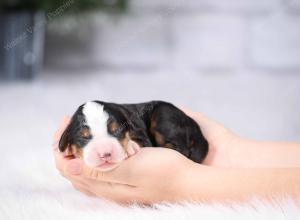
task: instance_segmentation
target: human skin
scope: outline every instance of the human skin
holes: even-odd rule
[[[221,167],[236,168],[279,168],[300,167],[300,143],[263,141],[257,141],[240,137],[220,124],[206,117],[200,113],[191,111],[187,109],[183,109],[186,113],[196,121],[200,125],[205,136],[209,143],[209,147],[210,151],[204,163],[205,165]]]
[[[259,142],[244,140],[219,124],[198,113],[185,110],[185,112],[197,121],[209,143],[210,152],[203,164],[194,163],[179,153],[170,149],[160,148],[143,148],[134,156],[122,162],[120,166],[110,172],[101,172],[95,169],[87,167],[80,159],[64,158],[55,145],[54,152],[57,168],[63,176],[67,178],[76,189],[90,196],[95,196],[105,198],[122,203],[130,203],[135,202],[148,204],[165,201],[174,202],[191,201],[204,201],[208,202],[215,201],[219,202],[230,201],[245,201],[254,197],[259,197],[270,200],[274,197],[288,196],[296,200],[300,192],[300,163],[298,158],[300,145],[296,143],[275,143]],[[62,132],[69,122],[69,118],[65,118],[55,136],[56,142],[60,137]],[[259,150],[259,158],[255,153],[255,149]]]

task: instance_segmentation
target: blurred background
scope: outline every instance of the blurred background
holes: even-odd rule
[[[220,122],[242,136],[262,140],[282,140],[291,141],[300,140],[300,1],[294,0],[172,0],[159,1],[155,0],[76,0],[0,1],[0,120],[1,146],[17,150],[19,146],[43,149],[52,144],[52,135],[64,115],[71,115],[79,105],[88,100],[101,100],[124,103],[141,102],[158,99],[167,101],[199,111]]]

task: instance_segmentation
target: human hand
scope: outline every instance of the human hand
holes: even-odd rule
[[[184,177],[190,169],[193,162],[190,161],[180,154],[173,150],[162,148],[144,148],[134,156],[122,162],[120,166],[111,171],[106,172],[102,172],[94,168],[91,168],[85,165],[82,160],[76,159],[70,159],[62,158],[60,154],[55,153],[57,167],[63,176],[68,179],[77,190],[90,196],[94,196],[104,198],[121,203],[133,203],[150,204],[165,201],[171,202],[187,200],[188,189],[185,187],[185,183],[188,179]]]
[[[64,157],[55,146],[54,151],[56,166],[63,176],[69,180],[76,189],[88,195],[106,198],[122,203],[130,203],[134,202],[147,204],[164,201],[172,202],[176,201],[180,202],[189,200],[204,201],[225,201],[229,200],[240,201],[257,196],[261,196],[268,199],[270,195],[299,195],[299,173],[299,169],[240,169],[238,166],[244,167],[242,163],[232,166],[232,149],[239,145],[243,145],[240,141],[241,139],[219,124],[208,119],[199,113],[195,113],[185,110],[187,114],[196,120],[200,125],[205,136],[208,140],[210,148],[214,150],[209,153],[208,158],[205,163],[212,166],[206,166],[194,163],[183,156],[179,153],[170,149],[160,148],[144,148],[134,156],[122,162],[120,166],[109,172],[103,172],[88,167],[79,159],[75,159],[71,157]],[[65,119],[55,136],[56,142],[60,137],[62,132],[69,122],[69,119]],[[214,166],[226,166],[234,169],[215,168]],[[253,157],[248,164],[253,164]],[[244,184],[238,183],[242,178]],[[226,159],[222,160],[227,154],[229,155]],[[299,145],[293,144],[294,149]],[[249,148],[253,149],[253,143]],[[237,153],[241,156],[243,153]],[[263,161],[267,161],[263,157]]]
[[[191,111],[187,109],[183,109],[185,113],[194,119],[199,125],[203,133],[209,144],[209,151],[207,156],[203,163],[203,164],[216,167],[237,168],[271,168],[300,167],[300,162],[299,158],[300,150],[300,142],[283,142],[261,141],[257,141],[245,138],[242,138],[220,124],[204,116],[200,113]]]
[[[202,164],[218,167],[234,167],[238,164],[235,159],[235,152],[236,148],[239,144],[241,142],[241,138],[225,127],[219,123],[209,118],[198,112],[194,112],[190,110],[185,108],[181,108],[185,113],[196,121],[201,128],[202,133],[207,140],[209,144],[209,151],[207,156]]]
[[[177,152],[169,149],[159,148],[143,148],[137,155],[122,162],[121,166],[110,172],[104,173],[86,166],[81,160],[70,157],[65,157],[56,150],[54,151],[57,169],[61,172],[61,174],[69,180],[76,189],[88,195],[108,198],[116,201],[123,202],[133,201],[146,203],[152,201],[161,201],[165,200],[172,201],[176,200],[184,195],[186,196],[188,192],[184,192],[183,182],[188,180],[183,177],[191,168],[195,166],[193,162],[189,160]],[[194,119],[200,126],[203,133],[209,144],[209,152],[204,162],[205,165],[225,167],[231,167],[231,160],[230,153],[233,145],[238,139],[232,132],[216,122],[211,120],[199,113],[184,109],[185,113]],[[58,142],[59,138],[69,122],[70,118],[65,118],[62,123],[55,136],[56,142]],[[198,165],[196,166],[204,168],[204,166]],[[168,172],[174,170],[177,172]]]
[[[113,170],[108,172],[103,172],[85,165],[82,160],[63,156],[58,150],[57,145],[54,148],[54,154],[57,168],[63,176],[69,180],[76,189],[90,196],[95,196],[105,198],[122,203],[129,203],[136,202],[146,204],[163,201],[180,201],[187,199],[186,182],[191,178],[184,178],[196,164],[185,157],[176,151],[164,148],[143,148],[134,156],[122,162],[120,166]],[[55,136],[56,143],[60,137],[62,132],[68,123],[68,119],[65,118]]]

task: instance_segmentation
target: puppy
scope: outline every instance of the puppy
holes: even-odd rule
[[[141,147],[164,147],[176,150],[195,162],[201,163],[208,152],[208,143],[202,134],[200,128],[196,122],[172,104],[161,101],[154,101],[138,104],[118,104],[99,101],[91,101],[80,106],[72,117],[70,123],[63,133],[59,143],[59,150],[67,156],[71,155],[83,159],[88,166],[104,171],[109,171],[119,165],[122,161],[138,152]]]

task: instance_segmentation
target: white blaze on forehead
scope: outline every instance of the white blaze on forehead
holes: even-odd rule
[[[104,110],[104,106],[98,103],[94,102],[87,102],[83,107],[82,111],[85,117],[85,123],[90,129],[91,135],[92,133],[92,138],[87,145],[83,148],[83,158],[86,164],[92,167],[98,166],[104,162],[98,157],[99,153],[103,153],[103,154],[107,152],[111,153],[111,163],[119,163],[126,158],[126,154],[123,148],[117,139],[109,134],[107,130],[107,122],[109,118],[108,113]]]
[[[83,110],[83,114],[85,115],[86,125],[90,128],[91,134],[95,137],[106,137],[108,136],[107,129],[107,121],[109,117],[108,113],[104,111],[104,106],[98,103],[94,102],[88,102],[84,105]]]
[[[111,155],[109,161],[112,165],[112,167],[102,168],[98,167],[104,171],[109,170],[113,168],[122,161],[128,157],[126,156],[135,154],[138,150],[138,145],[132,141],[129,141],[129,145],[128,148],[132,150],[127,153],[116,137],[111,136],[108,132],[107,128],[107,124],[109,117],[108,113],[104,110],[104,106],[96,102],[87,102],[83,107],[82,111],[85,117],[85,123],[89,128],[92,135],[92,138],[84,148],[83,151],[83,159],[87,165],[93,167],[97,167],[103,165],[108,161],[103,160],[103,155],[107,153]]]

